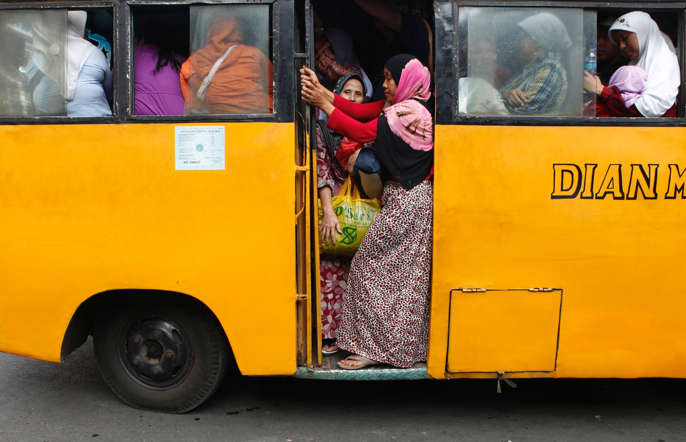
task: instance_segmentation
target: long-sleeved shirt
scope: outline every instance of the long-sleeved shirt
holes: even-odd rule
[[[99,50],[93,50],[81,69],[78,76],[76,91],[72,100],[66,102],[66,108],[67,116],[74,117],[98,117],[111,116],[112,114],[108,101],[108,97],[111,97],[112,89],[112,75],[105,55]]]
[[[354,103],[334,94],[334,105],[335,109],[329,118],[327,126],[336,132],[360,143],[366,143],[376,140],[379,117],[385,105],[385,100],[381,100],[368,103]],[[428,175],[425,179],[430,179],[433,175],[433,167]]]
[[[334,97],[334,105],[335,109],[329,118],[327,126],[336,132],[360,143],[366,143],[376,140],[377,130],[378,118],[385,104],[384,100],[367,103],[354,103],[335,94]]]
[[[511,90],[518,89],[522,91],[527,95],[528,99],[524,106],[514,106],[505,101],[505,105],[511,113],[530,115],[542,114],[557,111],[565,100],[567,89],[567,79],[566,72],[558,58],[550,54],[546,54],[527,64],[521,73],[509,81],[500,89],[503,95]]]

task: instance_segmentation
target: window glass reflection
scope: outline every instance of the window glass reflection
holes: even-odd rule
[[[471,115],[582,115],[584,109],[582,88],[585,46],[583,10],[577,9],[465,8],[460,10],[459,32],[460,48],[459,113]]]
[[[47,11],[3,11],[0,15],[0,45],[2,49],[3,61],[0,65],[0,115],[7,116],[66,115],[64,96],[66,92],[65,83],[66,65],[65,61],[66,31],[67,26],[66,11],[59,10]]]
[[[203,6],[191,7],[190,24],[191,55],[181,67],[181,82],[187,113],[232,114],[239,113],[244,114],[271,113],[273,109],[273,72],[272,63],[269,58],[269,6],[255,5],[231,5],[227,6]]]

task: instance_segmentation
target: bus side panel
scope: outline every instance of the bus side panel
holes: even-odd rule
[[[450,290],[460,288],[498,289],[543,287],[560,288],[565,293],[562,306],[557,370],[551,375],[559,377],[686,377],[686,340],[682,337],[686,320],[686,273],[682,268],[685,239],[686,202],[679,172],[686,170],[685,129],[637,127],[511,127],[437,126],[436,133],[434,264],[429,372],[432,377],[445,376]],[[509,337],[501,336],[504,350]]]
[[[208,124],[225,128],[225,170],[176,171],[175,166],[175,124],[101,125],[0,126],[0,205],[2,212],[0,219],[0,350],[52,361],[59,361],[62,338],[74,310],[91,295],[108,290],[132,288],[175,291],[195,296],[214,312],[223,325],[243,374],[293,374],[295,362],[294,135],[293,124],[252,123]]]

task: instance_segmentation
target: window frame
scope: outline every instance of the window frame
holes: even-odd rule
[[[294,37],[292,32],[294,17],[294,0],[85,0],[65,1],[26,0],[9,3],[0,3],[0,12],[10,10],[84,9],[88,10],[101,8],[113,10],[113,36],[112,40],[113,62],[113,84],[112,117],[29,116],[15,117],[0,117],[0,125],[33,124],[103,124],[148,123],[235,122],[247,121],[258,122],[294,122],[295,83],[294,60]],[[131,6],[172,6],[233,5],[271,5],[271,25],[273,76],[274,86],[273,97],[274,109],[272,114],[199,114],[179,116],[136,116],[133,112],[134,104],[133,61],[133,36],[131,30]],[[124,70],[116,67],[125,66]]]
[[[478,0],[434,0],[434,6],[436,37],[435,83],[436,87],[436,123],[446,125],[531,126],[650,126],[661,127],[686,126],[686,103],[685,90],[686,68],[684,64],[686,54],[684,26],[686,23],[686,1],[661,1],[649,0],[641,2],[630,0],[616,0],[611,3],[595,1],[548,1],[516,0],[506,1]],[[678,118],[617,117],[563,116],[480,116],[460,115],[457,110],[459,60],[457,48],[459,10],[465,7],[552,8],[580,8],[586,10],[632,9],[651,10],[671,10],[677,12],[678,26],[677,54],[681,71],[681,84],[677,104]]]

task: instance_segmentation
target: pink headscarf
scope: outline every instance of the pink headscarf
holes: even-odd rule
[[[424,151],[429,151],[433,149],[433,123],[431,114],[425,106],[413,98],[426,101],[430,98],[430,71],[416,58],[409,61],[403,68],[391,106],[387,107],[384,111],[391,131],[398,136],[415,150]]]
[[[617,87],[627,108],[630,108],[641,96],[646,89],[648,79],[648,75],[646,71],[639,67],[634,65],[629,65],[618,68],[610,79],[608,85],[610,87]]]

